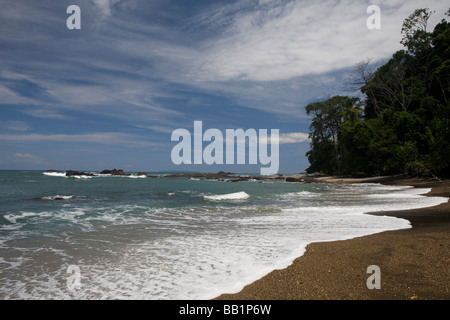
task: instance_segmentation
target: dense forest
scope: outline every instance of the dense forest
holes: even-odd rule
[[[418,9],[404,21],[401,32],[404,49],[394,53],[392,57],[387,63],[376,69],[372,68],[370,60],[359,63],[354,68],[355,76],[354,81],[365,98],[336,96],[324,101],[311,103],[306,106],[306,113],[313,118],[310,127],[311,150],[306,154],[311,164],[306,173],[319,173],[331,175],[351,175],[355,176],[388,175],[404,173],[420,176],[450,177],[450,22],[447,21],[450,16],[450,8],[431,33],[427,29],[428,18],[434,13],[427,9]]]

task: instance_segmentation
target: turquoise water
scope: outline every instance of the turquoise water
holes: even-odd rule
[[[419,196],[429,190],[371,184],[342,185],[288,183],[279,180],[237,182],[180,178],[149,178],[109,176],[83,177],[65,177],[60,174],[49,176],[37,171],[0,171],[0,299],[209,299],[226,292],[236,292],[244,286],[277,268],[285,267],[304,252],[305,245],[312,242],[345,239],[387,230],[409,228],[409,221],[390,217],[367,215],[363,212],[424,207],[446,202],[445,198],[434,198]],[[77,266],[78,286],[72,287],[73,273],[68,271],[69,266]]]

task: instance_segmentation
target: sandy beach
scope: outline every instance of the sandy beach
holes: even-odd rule
[[[371,213],[369,214],[390,215],[406,219],[411,222],[412,228],[403,230],[389,231],[348,240],[316,243],[309,244],[303,256],[299,257],[288,268],[273,271],[261,279],[247,286],[240,293],[220,295],[217,300],[425,300],[450,300],[450,202],[438,206],[414,210]],[[341,183],[376,182],[395,185],[405,185],[433,189],[426,196],[441,196],[450,197],[450,180],[442,181],[435,179],[415,179],[384,177],[386,178],[367,179],[320,178],[324,182]],[[366,282],[371,275],[366,271],[371,264],[380,267],[380,289],[368,289]]]

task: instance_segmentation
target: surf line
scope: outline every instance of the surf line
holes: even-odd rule
[[[245,131],[241,128],[237,129],[226,129],[225,136],[220,130],[213,128],[208,129],[203,133],[203,125],[202,121],[194,121],[194,125],[193,138],[189,130],[183,128],[179,128],[173,131],[171,136],[171,140],[180,142],[174,146],[171,153],[171,159],[174,165],[198,165],[205,164],[209,165],[220,164],[234,165],[236,160],[236,164],[246,164],[247,144],[248,146],[248,164],[254,165],[259,163],[264,166],[269,166],[260,168],[261,175],[274,175],[278,173],[279,167],[279,129],[271,129],[268,137],[268,129],[259,129],[258,132],[254,129],[250,128]],[[211,142],[203,148],[203,142]],[[269,144],[270,146],[270,156],[269,153]]]

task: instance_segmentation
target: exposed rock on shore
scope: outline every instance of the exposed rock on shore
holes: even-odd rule
[[[115,168],[112,170],[104,170],[99,173],[102,174],[107,174],[123,176],[125,175],[124,171],[121,169],[115,169]]]
[[[231,173],[223,172],[225,171],[221,171],[217,173],[187,173],[173,174],[165,176],[167,178],[198,178],[213,179],[226,178],[230,177]]]
[[[311,183],[316,182],[316,179],[311,177],[302,176],[300,177],[286,177],[285,181],[288,182],[294,182],[307,183]]]
[[[67,170],[69,171],[66,171],[66,176],[95,176],[93,173],[87,172],[83,172],[71,170]]]

